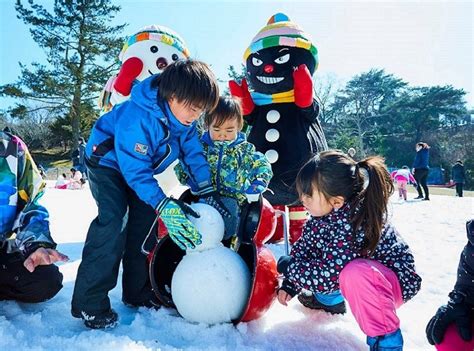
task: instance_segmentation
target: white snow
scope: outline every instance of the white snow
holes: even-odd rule
[[[66,190],[48,189],[43,201],[50,211],[52,232],[60,251],[70,256],[70,262],[59,265],[64,277],[64,287],[57,296],[48,302],[37,304],[27,304],[8,301],[0,302],[0,350],[175,350],[179,349],[196,350],[368,350],[363,336],[350,312],[343,316],[334,316],[305,309],[294,298],[288,308],[275,303],[265,316],[258,320],[234,326],[230,324],[209,326],[189,323],[178,316],[174,310],[163,308],[157,311],[127,308],[122,304],[120,283],[110,294],[113,306],[120,315],[120,325],[113,330],[101,331],[85,329],[81,321],[70,316],[70,300],[83,245],[89,224],[96,214],[96,207],[89,190]],[[418,270],[423,279],[422,290],[418,295],[399,310],[406,350],[430,350],[434,349],[425,341],[424,327],[439,305],[445,303],[454,283],[459,255],[466,242],[465,221],[474,217],[474,199],[433,195],[430,202],[410,202],[399,204],[394,196],[391,207],[393,211],[392,220],[413,250]],[[284,253],[283,245],[271,245],[272,251],[278,256]]]

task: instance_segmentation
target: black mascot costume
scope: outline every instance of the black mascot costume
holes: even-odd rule
[[[293,243],[301,234],[302,227],[308,216],[303,206],[298,205],[298,198],[294,184],[298,170],[313,154],[327,149],[326,139],[318,118],[319,106],[313,95],[312,75],[318,67],[317,50],[305,32],[283,14],[279,13],[270,18],[267,24],[254,38],[244,55],[248,78],[254,91],[249,91],[245,78],[240,85],[234,81],[229,82],[231,94],[241,100],[245,120],[251,127],[248,140],[256,146],[257,150],[265,154],[271,164],[274,175],[268,187],[274,192],[265,195],[274,208],[283,210],[285,206],[290,206],[290,239]],[[272,241],[282,240],[283,235],[282,226],[280,222]]]

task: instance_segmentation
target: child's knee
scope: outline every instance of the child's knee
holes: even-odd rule
[[[347,264],[341,272],[339,276],[339,281],[342,294],[345,296],[345,291],[353,290],[358,286],[360,286],[361,280],[367,277],[371,270],[370,266],[366,263],[364,259],[356,259]]]

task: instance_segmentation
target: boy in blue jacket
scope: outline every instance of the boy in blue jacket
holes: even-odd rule
[[[196,129],[196,121],[203,112],[214,110],[219,96],[217,81],[208,66],[202,62],[191,60],[179,60],[170,65],[159,75],[152,76],[133,87],[130,100],[116,106],[96,121],[86,148],[86,162],[89,172],[90,189],[98,207],[98,215],[91,224],[87,236],[72,298],[72,316],[83,319],[86,326],[93,329],[114,327],[118,319],[117,313],[111,308],[108,293],[116,285],[120,260],[123,264],[122,299],[126,305],[151,307],[158,306],[149,279],[146,258],[141,252],[141,246],[155,219],[158,214],[166,226],[171,239],[181,248],[194,247],[201,242],[201,236],[185,215],[198,216],[191,208],[182,202],[166,196],[153,176],[162,172],[176,159],[187,165],[195,186],[192,191],[226,216],[226,210],[211,184],[210,173]]]

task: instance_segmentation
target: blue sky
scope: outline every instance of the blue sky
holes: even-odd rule
[[[341,82],[372,68],[382,68],[413,85],[420,86],[449,84],[468,91],[467,100],[470,107],[474,106],[473,58],[473,3],[469,1],[462,2],[448,1],[387,2],[383,1],[334,1],[330,2],[310,1],[193,1],[115,1],[122,9],[113,22],[130,24],[125,30],[124,35],[132,34],[141,27],[152,24],[166,25],[179,33],[187,43],[192,55],[211,64],[217,76],[223,79],[227,78],[227,68],[230,64],[237,66],[242,62],[242,54],[254,36],[274,13],[283,12],[310,34],[319,51],[320,65],[315,78],[333,75]],[[0,0],[0,84],[16,81],[20,71],[18,61],[27,64],[34,61],[44,62],[46,56],[30,37],[28,29],[16,16],[14,9],[14,0]],[[43,4],[51,4],[53,1],[39,1]]]

